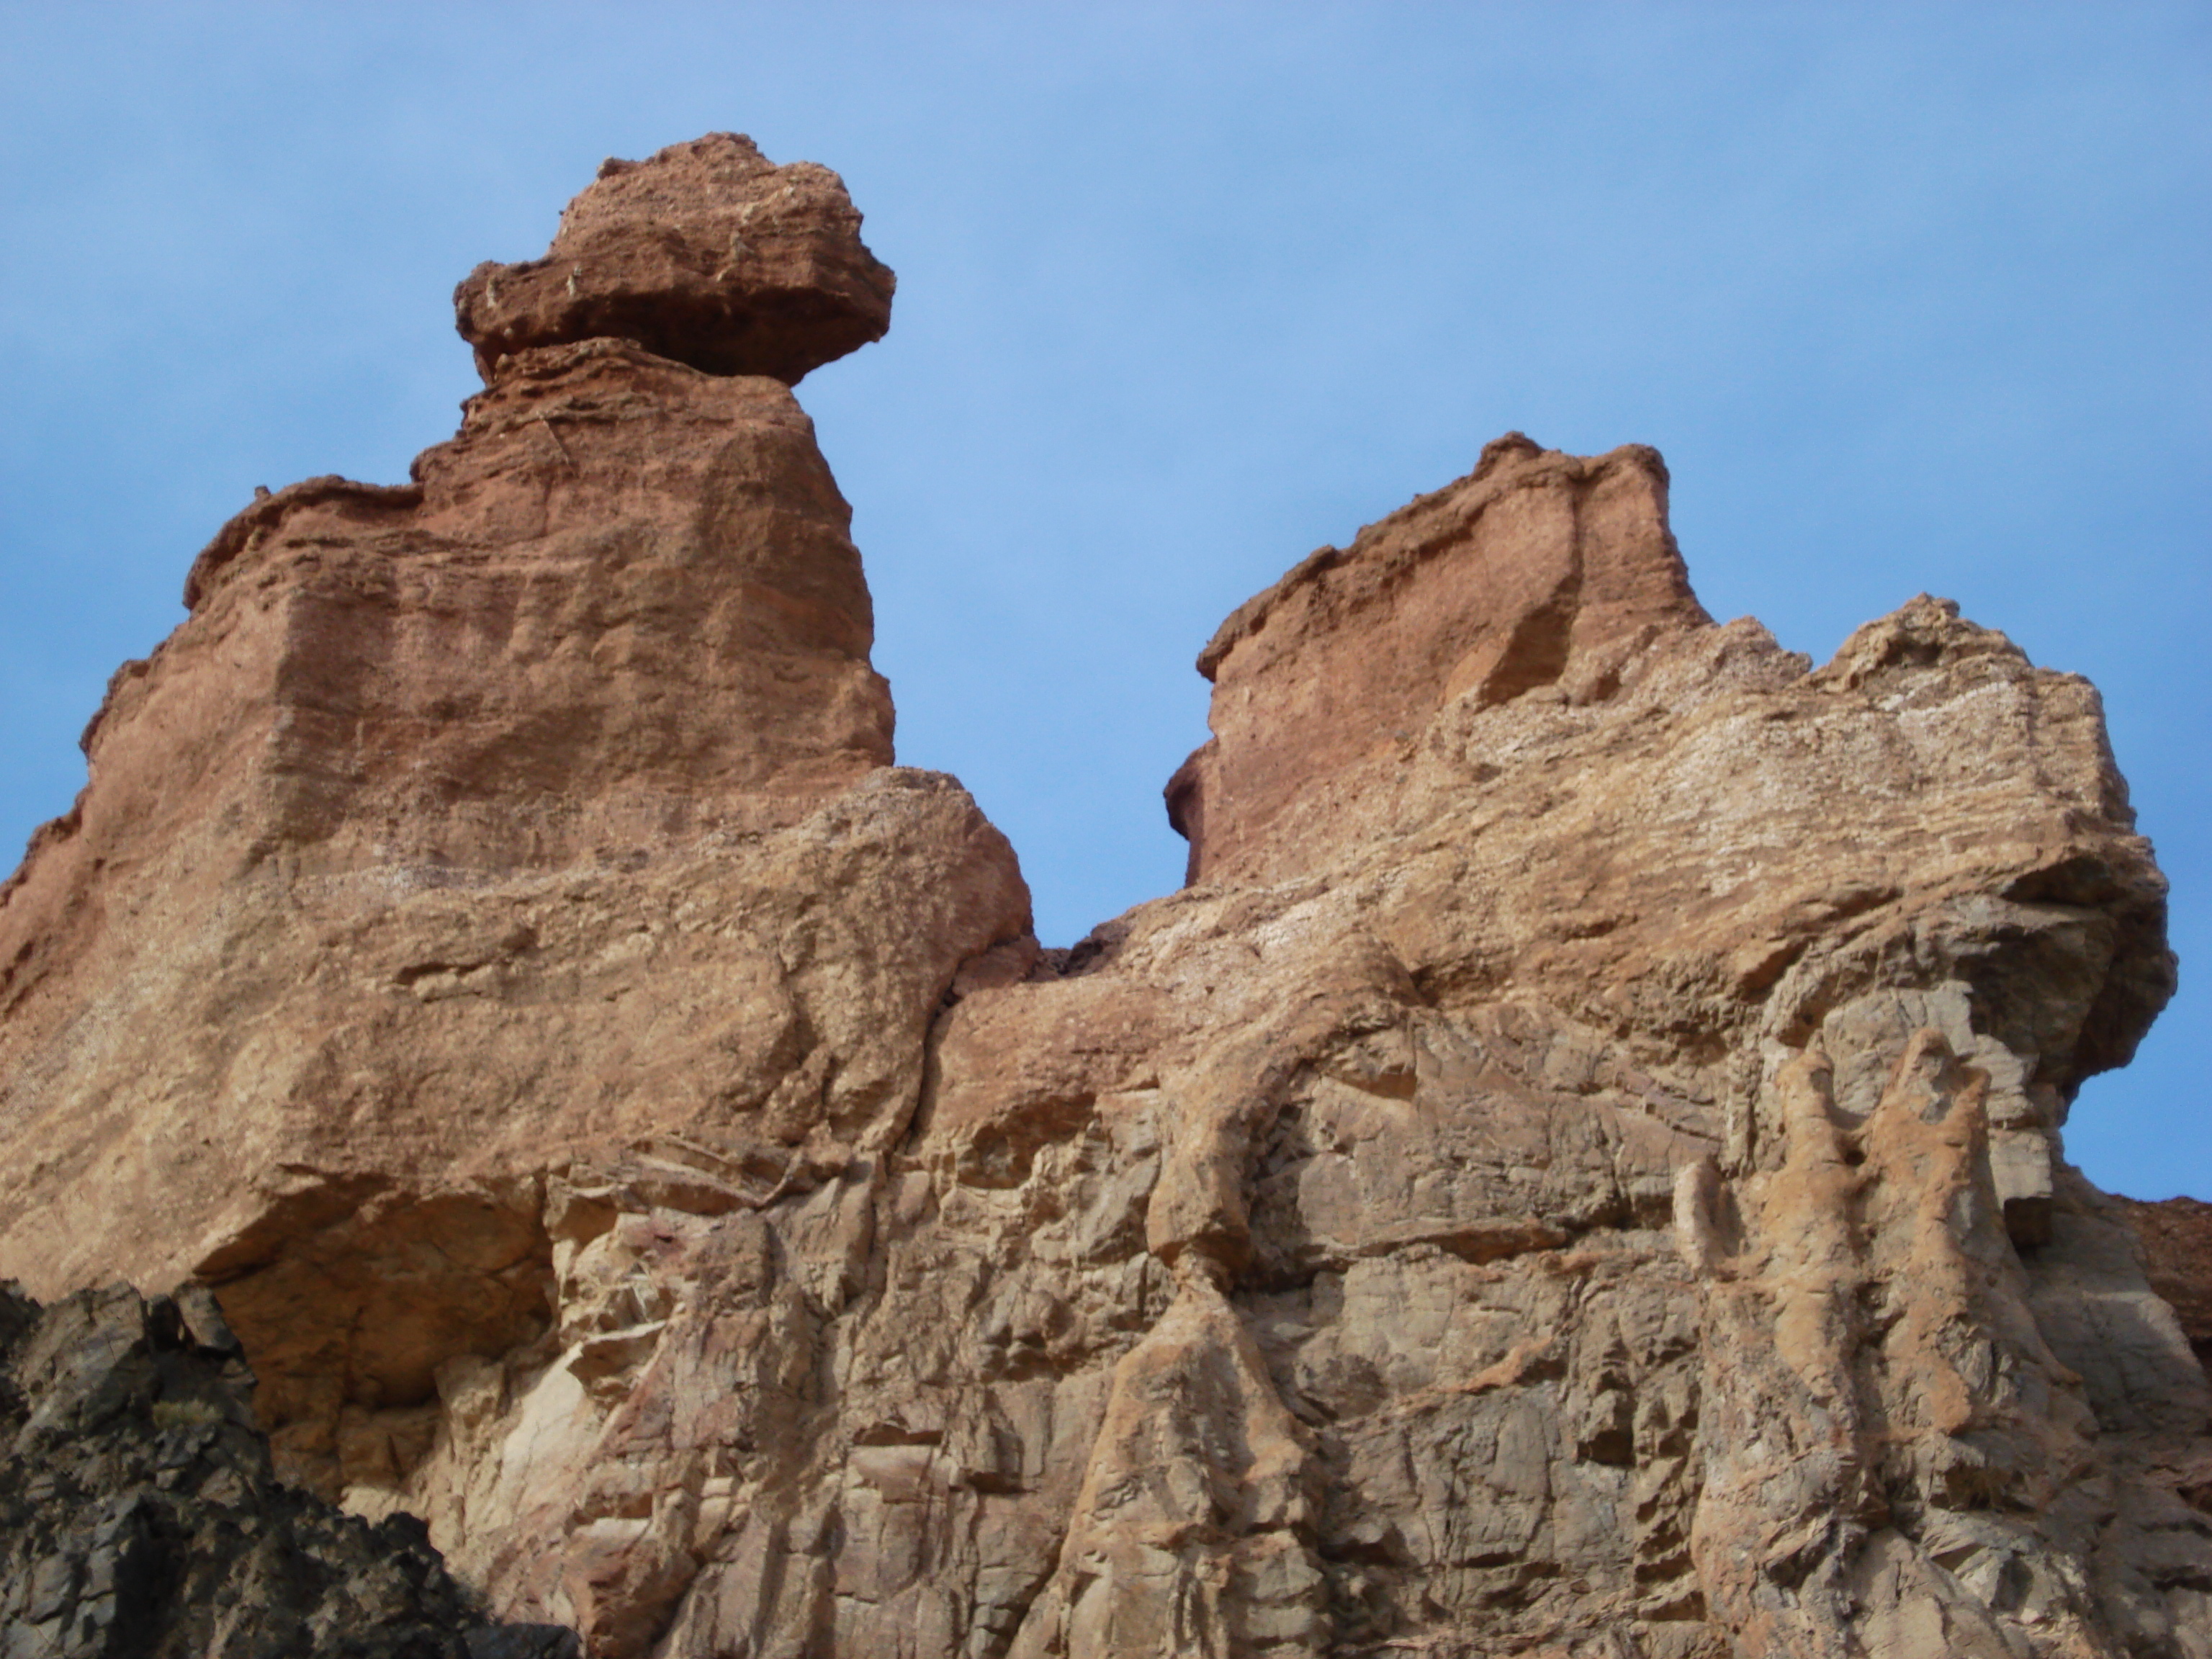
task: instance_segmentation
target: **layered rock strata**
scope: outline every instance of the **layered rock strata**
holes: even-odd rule
[[[78,809],[39,839],[0,910],[0,1265],[46,1293],[112,1274],[212,1285],[254,1363],[283,1466],[373,1517],[407,1510],[502,1613],[574,1626],[594,1656],[1771,1655],[2212,1656],[2212,1394],[2120,1211],[2065,1165],[2060,1130],[2081,1079],[2124,1061],[2172,988],[2161,878],[2133,823],[2094,691],[1925,597],[1860,631],[1818,670],[1747,620],[1716,625],[1690,592],[1652,451],[1579,459],[1501,439],[1464,479],[1309,559],[1230,619],[1205,653],[1215,736],[1169,785],[1193,879],[1062,952],[1038,946],[1013,855],[951,780],[896,769],[845,509],[781,378],[724,373],[716,323],[658,274],[665,204],[710,197],[738,214],[763,174],[714,140],[608,173],[563,228],[623,288],[487,350],[473,276],[459,304],[491,383],[403,489],[317,480],[249,507],[195,567],[192,618],[110,691]]]

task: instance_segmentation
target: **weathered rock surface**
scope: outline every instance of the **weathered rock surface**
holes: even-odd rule
[[[455,292],[458,325],[488,383],[501,375],[501,359],[531,349],[603,337],[629,340],[656,354],[718,374],[766,375],[793,385],[812,369],[883,337],[888,326],[895,277],[860,241],[860,218],[836,173],[809,162],[775,167],[744,136],[720,133],[667,148],[644,162],[607,161],[595,182],[569,205],[545,257],[522,264],[479,265]]]
[[[2066,1166],[2061,1130],[2081,1079],[2124,1061],[2173,987],[2161,879],[2132,822],[2094,691],[1926,597],[1862,629],[1819,670],[1747,620],[1715,625],[1691,595],[1652,451],[1577,459],[1509,436],[1468,477],[1306,562],[1231,618],[1206,652],[1215,736],[1169,786],[1194,878],[1062,952],[1040,950],[1012,853],[950,780],[896,769],[842,506],[783,386],[672,362],[636,331],[514,351],[407,490],[317,481],[248,508],[195,568],[193,617],[110,694],[76,812],[39,841],[0,908],[0,1264],[47,1294],[114,1275],[213,1284],[254,1363],[283,1465],[371,1516],[408,1510],[502,1614],[575,1626],[595,1656],[1774,1655],[2212,1656],[2212,1394],[2118,1206]]]
[[[544,1328],[553,1244],[544,1221],[545,1170],[567,1148],[703,1132],[712,1146],[665,1156],[782,1165],[895,1139],[919,1095],[927,1026],[960,963],[1028,931],[1028,901],[1010,849],[951,781],[891,768],[890,698],[868,662],[872,611],[843,502],[787,388],[769,378],[716,376],[604,337],[523,350],[399,488],[318,478],[254,502],[216,536],[187,580],[191,618],[147,661],[124,668],[85,738],[93,780],[70,816],[43,830],[0,904],[0,1141],[22,1156],[0,1181],[6,1267],[46,1297],[117,1277],[159,1286],[194,1273],[219,1282],[264,1379],[261,1409],[285,1456],[330,1480],[347,1409],[422,1407],[445,1358],[506,1350]]]
[[[2118,1200],[2143,1246],[2149,1285],[2172,1308],[2186,1336],[2212,1377],[2212,1204],[2184,1196],[2154,1203]]]
[[[374,1525],[274,1479],[265,1442],[252,1425],[251,1373],[206,1292],[148,1304],[125,1286],[82,1292],[44,1310],[8,1285],[0,1287],[0,1652],[12,1659],[567,1659],[579,1650],[572,1632],[489,1622],[477,1599],[446,1573],[418,1522],[399,1516]]]

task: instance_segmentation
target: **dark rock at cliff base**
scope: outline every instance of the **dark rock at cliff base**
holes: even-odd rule
[[[252,1424],[252,1376],[238,1345],[205,1291],[145,1301],[126,1285],[79,1292],[45,1310],[11,1285],[0,1285],[0,1654],[13,1659],[252,1659],[309,1656],[373,1659],[572,1659],[581,1651],[574,1633],[556,1626],[491,1625],[447,1571],[420,1521],[397,1513],[374,1525],[274,1479],[266,1442]]]

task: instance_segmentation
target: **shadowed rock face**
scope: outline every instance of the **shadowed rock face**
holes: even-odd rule
[[[80,1292],[46,1310],[0,1285],[0,1652],[82,1659],[255,1659],[282,1655],[380,1659],[574,1659],[577,1638],[558,1628],[492,1624],[472,1595],[446,1572],[418,1522],[399,1516],[374,1525],[276,1480],[252,1417],[252,1376],[206,1292],[148,1304],[126,1287]]]
[[[2081,1079],[2124,1061],[2173,987],[2161,878],[2131,820],[2094,690],[1925,596],[1862,629],[1819,669],[1747,619],[1717,626],[1690,593],[1652,451],[1577,459],[1504,438],[1469,476],[1308,560],[1231,618],[1206,651],[1215,737],[1169,786],[1193,879],[1061,951],[1040,949],[1012,853],[951,780],[897,769],[842,504],[783,385],[676,358],[696,308],[669,301],[665,337],[586,311],[501,349],[459,434],[392,490],[319,479],[248,507],[194,567],[191,619],[117,684],[88,740],[92,782],[0,901],[0,1264],[46,1294],[118,1274],[213,1285],[255,1364],[280,1466],[372,1517],[408,1510],[501,1613],[574,1625],[593,1656],[1638,1655],[2212,1655],[2212,1395],[2118,1208],[2067,1168],[2060,1133]],[[766,165],[709,139],[594,185],[562,231],[652,252],[706,175],[714,213],[757,199]]]
[[[2124,1213],[2141,1239],[2151,1287],[2172,1305],[2185,1334],[2212,1378],[2212,1204],[2184,1196],[2154,1204],[2121,1200]]]

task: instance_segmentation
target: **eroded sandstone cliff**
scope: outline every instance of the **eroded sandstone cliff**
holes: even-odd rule
[[[896,769],[848,517],[787,384],[884,329],[891,290],[834,177],[720,137],[602,170],[542,262],[477,269],[456,299],[489,384],[406,487],[312,480],[248,507],[194,565],[185,624],[116,681],[87,739],[91,781],[0,899],[0,1265],[45,1297],[112,1278],[212,1285],[252,1361],[282,1467],[373,1518],[406,1510],[502,1614],[574,1625],[595,1656],[1361,1654],[2212,1656],[2212,1393],[2119,1208],[2067,1168],[2059,1131],[2081,1079],[2124,1061],[2172,988],[2161,878],[2133,823],[2093,690],[1924,596],[1861,630],[1822,668],[1698,605],[1667,522],[1667,471],[1648,448],[1577,459],[1503,438],[1467,477],[1309,558],[1230,618],[1204,653],[1215,735],[1168,786],[1192,879],[1061,952],[1038,946],[1014,855],[951,779]]]

